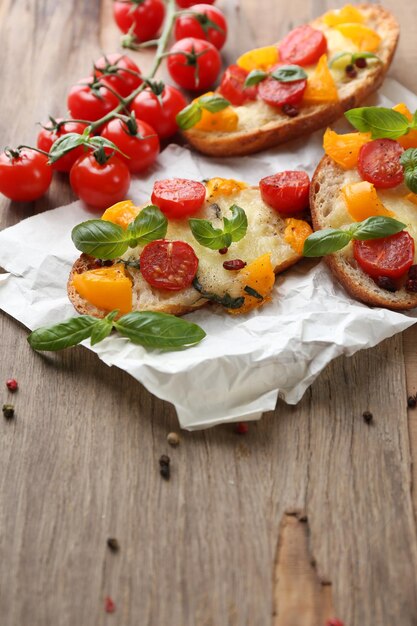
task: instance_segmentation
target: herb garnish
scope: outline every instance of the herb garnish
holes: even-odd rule
[[[256,85],[269,77],[270,77],[280,82],[291,82],[308,79],[308,75],[303,68],[297,65],[283,65],[271,72],[267,72],[257,69],[250,72],[245,81],[244,88]]]
[[[230,102],[218,94],[213,95],[208,95],[202,96],[187,106],[177,114],[176,119],[178,126],[183,130],[187,130],[195,126],[200,120],[201,121],[203,109],[211,113],[216,113],[230,106]]]
[[[237,309],[241,307],[244,303],[244,296],[234,298],[227,293],[222,296],[205,290],[199,281],[197,275],[193,280],[192,284],[195,289],[206,299],[217,303],[227,308],[232,309]]]
[[[224,248],[228,248],[232,242],[236,242],[242,239],[246,235],[248,224],[246,213],[242,208],[235,204],[230,207],[232,218],[223,218],[224,229],[214,228],[212,224],[209,220],[192,218],[188,220],[193,235],[200,245],[207,247],[213,250],[220,250]]]
[[[400,158],[401,165],[404,167],[405,182],[407,186],[413,193],[417,193],[417,149],[411,148],[404,151]]]
[[[352,125],[361,132],[371,132],[372,139],[385,138],[396,139],[406,134],[411,130],[417,128],[417,111],[410,122],[406,116],[399,112],[389,108],[372,106],[374,107],[359,107],[345,112],[345,116]]]

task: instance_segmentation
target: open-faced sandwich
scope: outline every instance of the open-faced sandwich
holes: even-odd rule
[[[304,252],[306,256],[326,256],[326,261],[335,275],[351,295],[370,305],[377,305],[397,310],[417,307],[417,262],[415,244],[417,235],[417,120],[403,103],[391,109],[376,107],[365,107],[347,111],[346,116],[359,132],[338,135],[328,128],[324,136],[324,147],[326,154],[316,169],[311,185],[310,204],[315,233],[306,240]]]
[[[101,219],[84,222],[73,229],[72,237],[76,247],[83,253],[73,266],[68,284],[69,298],[78,312],[101,318],[116,309],[123,315],[132,311],[150,311],[181,315],[213,302],[221,305],[231,314],[245,313],[269,301],[276,274],[300,260],[305,240],[313,231],[302,217],[302,211],[308,206],[309,178],[304,172],[283,172],[261,179],[259,188],[238,181],[215,178],[204,183],[182,179],[155,181],[151,203],[138,208],[130,201],[121,202],[105,211]]]
[[[295,28],[280,43],[249,51],[237,59],[236,64],[226,69],[217,92],[218,99],[213,99],[213,94],[206,94],[196,100],[177,118],[188,142],[200,152],[221,157],[250,154],[295,138],[322,127],[341,116],[344,111],[356,106],[379,87],[390,64],[398,41],[399,27],[393,16],[381,6],[370,4],[348,5],[339,10],[329,12],[312,22]]]

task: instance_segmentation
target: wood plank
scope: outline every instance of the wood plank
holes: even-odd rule
[[[157,400],[118,369],[105,367],[94,355],[80,348],[53,356],[36,355],[27,347],[25,330],[5,315],[0,315],[0,383],[13,374],[20,382],[20,391],[14,396],[3,391],[2,398],[16,403],[16,421],[1,423],[0,452],[0,610],[3,626],[29,623],[34,626],[119,623],[125,625],[263,626],[272,623],[274,588],[272,576],[281,520],[290,509],[306,510],[310,528],[308,553],[315,561],[318,578],[332,583],[333,611],[350,626],[403,624],[409,626],[417,621],[416,576],[417,572],[416,537],[410,487],[412,477],[406,406],[406,386],[401,337],[393,338],[377,348],[331,364],[297,407],[280,405],[241,437],[229,425],[199,433],[181,433],[181,445],[174,450],[166,444],[166,433],[178,428],[172,406]],[[1,103],[0,132],[11,143],[35,138],[34,122],[61,111],[68,86],[84,74],[87,65],[102,49],[113,50],[117,35],[107,1],[4,0],[0,7],[0,33],[4,54],[4,96]],[[228,49],[229,58],[254,43],[266,43],[333,3],[296,0],[286,7],[271,0],[242,0]],[[393,72],[417,90],[417,82],[406,67],[416,54],[412,44],[414,7],[393,1],[385,3],[401,14],[404,36]],[[48,198],[33,205],[10,208],[1,200],[0,221],[2,228],[31,213],[69,201],[73,196],[62,179],[57,179]],[[415,385],[414,331],[407,331],[405,347],[410,364],[408,387]],[[172,458],[172,477],[169,484],[160,478],[157,459],[165,452]],[[108,617],[104,610],[104,597],[110,593],[116,604],[116,614]],[[108,536],[118,537],[122,549],[113,555],[105,545]],[[374,425],[368,426],[361,417],[365,408],[374,412]],[[19,47],[16,32],[28,45]],[[306,587],[300,584],[295,593],[304,594]],[[296,626],[307,626],[302,614]],[[296,555],[292,562],[296,568],[302,558]],[[285,567],[279,579],[286,586]]]

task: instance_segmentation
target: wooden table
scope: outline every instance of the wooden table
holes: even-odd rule
[[[321,626],[329,616],[339,616],[347,626],[409,626],[417,624],[417,542],[416,538],[417,410],[407,412],[407,396],[417,388],[416,328],[351,358],[340,358],[328,367],[295,408],[281,403],[241,437],[228,425],[203,432],[182,433],[178,449],[168,447],[166,434],[179,429],[173,407],[153,397],[129,376],[100,362],[95,355],[81,347],[48,357],[31,351],[26,341],[27,330],[5,315],[0,315],[0,400],[15,402],[16,420],[0,424],[0,619],[2,626],[76,626],[109,624],[151,626]],[[100,51],[112,52],[120,41],[111,17],[111,0],[2,0],[0,7],[0,40],[2,44],[2,89],[0,125],[1,145],[35,141],[35,122],[63,112],[67,88],[85,73]],[[226,55],[230,59],[249,47],[278,39],[291,27],[343,3],[327,1],[223,0],[222,6],[234,17]],[[384,0],[401,22],[401,42],[390,74],[417,91],[415,31],[417,4],[398,0]],[[71,201],[73,196],[64,177],[57,176],[47,197],[32,205],[12,205],[1,199],[0,226],[7,227],[26,217]],[[162,453],[170,454],[173,474],[169,483],[160,479],[157,462]],[[12,397],[3,382],[12,375],[19,379],[20,391]],[[104,612],[104,598],[111,595],[117,607],[114,616]],[[112,554],[105,543],[111,536],[118,538],[121,550]],[[368,426],[361,416],[366,409],[374,414],[374,422]]]

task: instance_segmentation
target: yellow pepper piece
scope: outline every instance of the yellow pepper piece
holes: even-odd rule
[[[293,249],[296,253],[302,256],[305,239],[314,232],[310,226],[306,221],[293,218],[288,218],[286,221],[286,227],[284,233],[284,239]]]
[[[411,192],[407,194],[404,198],[405,199],[411,202],[416,205],[417,205],[417,195]]]
[[[357,164],[360,148],[371,140],[371,133],[359,133],[359,132],[343,134],[340,135],[329,128],[324,132],[323,143],[323,148],[326,154],[339,165],[346,170],[354,168]]]
[[[236,315],[246,313],[261,306],[270,300],[270,294],[275,282],[275,275],[269,253],[259,257],[242,269],[239,273],[239,280],[242,285],[242,293],[245,299],[244,304],[238,309],[228,309],[228,313]],[[244,290],[245,287],[249,287],[256,291],[263,298],[261,299],[247,294]]]
[[[334,28],[347,38],[353,41],[360,51],[364,51],[373,52],[377,51],[381,43],[381,37],[373,30],[363,24],[353,23],[344,23],[335,26]]]
[[[349,4],[338,10],[330,11],[323,16],[323,22],[328,26],[332,27],[340,24],[349,23],[363,23],[364,17],[362,13],[356,8]]]
[[[139,212],[139,208],[135,206],[131,200],[126,200],[117,203],[107,209],[102,216],[101,219],[107,221],[120,225],[122,228],[127,229],[128,225],[135,219]]]
[[[73,276],[72,284],[78,293],[91,304],[100,309],[111,311],[118,308],[122,314],[129,313],[132,309],[132,283],[126,274],[124,264],[115,264],[115,265],[87,271]]]
[[[213,198],[217,196],[222,195],[228,196],[238,192],[243,189],[247,188],[248,186],[246,183],[232,179],[226,179],[217,177],[209,180],[206,184],[207,192],[209,198]]]
[[[256,69],[267,71],[272,66],[278,62],[279,56],[278,48],[275,46],[265,46],[267,47],[256,48],[245,53],[238,58],[236,62],[238,66],[249,72]]]
[[[413,148],[417,148],[417,130],[411,130],[406,134],[396,139],[404,149]],[[404,103],[400,103],[392,108],[393,110],[403,114],[407,119],[408,121],[412,121],[413,115]]]
[[[382,216],[391,217],[394,215],[391,211],[387,210],[379,199],[375,188],[373,184],[367,181],[361,181],[361,182],[349,184],[342,188],[342,195],[347,207],[349,213],[355,221],[361,221],[373,216]]]
[[[328,102],[337,102],[339,99],[337,88],[327,63],[327,55],[323,54],[320,58],[316,67],[312,74],[308,77],[306,90],[304,91],[303,101],[308,104],[318,104]]]
[[[238,116],[234,109],[230,106],[229,106],[224,109],[215,113],[212,113],[206,110],[202,109],[202,116],[199,122],[195,124],[194,129],[201,130],[207,132],[213,131],[214,132],[231,132],[237,129],[238,121]],[[214,95],[212,91],[203,95],[208,96]],[[193,101],[194,103],[200,99],[198,98]]]

